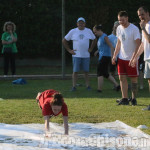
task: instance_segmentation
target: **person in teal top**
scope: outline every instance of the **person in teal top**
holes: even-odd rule
[[[16,27],[16,26],[13,22],[9,21],[10,22],[5,22],[3,29],[4,33],[3,33],[1,38],[3,47],[2,48],[2,53],[4,57],[4,76],[7,76],[8,74],[9,66],[9,64],[10,62],[11,70],[12,75],[14,75],[16,74],[16,69],[15,60],[16,54],[18,51],[16,46],[17,38],[17,34],[15,33]]]
[[[119,21],[115,21],[114,24],[112,32],[113,33],[108,36],[108,37],[110,41],[114,48],[116,47],[117,41],[116,32],[117,28],[120,24],[119,25]],[[115,78],[117,74],[117,70],[116,72],[117,68],[116,70],[117,66],[117,60],[116,58],[116,63],[114,66],[111,62],[110,65],[110,71],[111,75]],[[113,88],[115,91],[115,86]]]
[[[104,33],[102,33],[102,34],[98,39],[97,45],[99,54],[99,60],[101,60],[103,56],[106,56],[111,57],[111,51],[109,45],[106,43],[109,43],[110,45],[110,43],[106,34]],[[107,42],[106,40],[107,37]],[[111,47],[113,48],[112,45]]]
[[[97,90],[98,92],[102,92],[103,79],[104,77],[106,78],[115,85],[116,89],[116,91],[119,91],[120,90],[120,86],[111,74],[109,74],[108,69],[111,62],[111,57],[113,53],[114,49],[114,48],[109,40],[107,36],[102,30],[102,25],[95,25],[93,28],[93,29],[94,34],[98,37],[98,41],[97,44],[98,50],[94,53],[95,57],[99,52],[99,60],[97,68],[98,85],[98,90]]]

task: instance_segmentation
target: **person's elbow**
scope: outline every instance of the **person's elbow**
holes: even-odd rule
[[[96,38],[93,40],[95,44],[96,42],[97,44],[97,38]]]
[[[63,45],[65,42],[66,44],[66,39],[64,37],[62,40]]]

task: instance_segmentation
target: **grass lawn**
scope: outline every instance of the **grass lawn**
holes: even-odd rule
[[[68,106],[69,112],[69,123],[76,122],[85,122],[94,123],[109,122],[117,120],[123,121],[125,123],[131,126],[136,127],[140,125],[145,125],[149,127],[149,129],[143,130],[150,135],[150,116],[149,111],[143,111],[142,108],[145,108],[150,102],[147,82],[148,81],[144,80],[144,90],[139,90],[138,99],[138,106],[117,106],[115,101],[117,98],[121,98],[121,92],[117,92],[112,89],[113,85],[106,80],[105,79],[104,84],[103,92],[98,94],[96,90],[97,88],[97,78],[91,78],[91,84],[92,90],[88,92],[85,88],[83,79],[79,79],[78,83],[83,84],[76,89],[79,89],[75,92],[70,92],[71,84],[72,80],[53,80],[55,79],[47,80],[27,80],[27,85],[13,85],[11,81],[0,81],[0,97],[4,99],[0,101],[0,123],[15,124],[38,123],[44,123],[42,118],[41,111],[38,107],[35,99],[37,92],[46,90],[47,89],[55,89],[60,91],[63,95]],[[61,115],[52,119],[52,122],[62,123]]]

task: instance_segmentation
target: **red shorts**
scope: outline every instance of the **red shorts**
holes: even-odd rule
[[[129,61],[127,60],[123,60],[118,58],[118,63],[117,67],[118,71],[118,75],[127,75],[129,77],[138,77],[139,73],[138,68],[138,64],[137,62],[136,67],[133,67],[129,66]]]

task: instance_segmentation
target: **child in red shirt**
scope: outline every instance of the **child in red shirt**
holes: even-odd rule
[[[40,108],[42,109],[42,113],[44,117],[45,123],[45,127],[46,131],[49,131],[49,121],[52,116],[56,116],[60,114],[61,113],[62,113],[64,122],[64,126],[65,132],[64,134],[68,134],[68,109],[66,103],[64,101],[63,97],[59,92],[52,89],[48,90],[47,90],[41,93],[38,93],[36,99]]]

